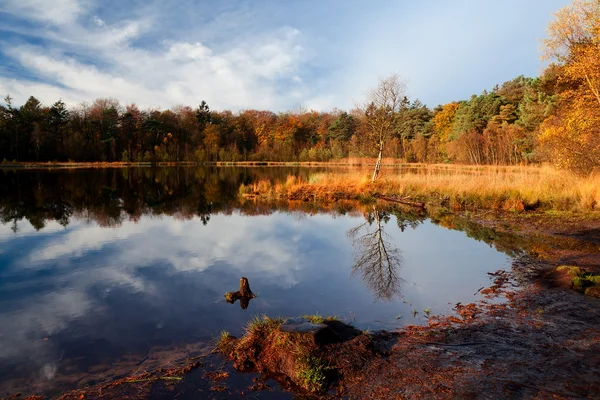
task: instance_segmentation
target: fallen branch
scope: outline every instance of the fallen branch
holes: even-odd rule
[[[409,198],[403,198],[401,199],[384,196],[379,195],[377,198],[388,201],[402,204],[420,208],[425,208],[425,203],[423,202],[414,202],[407,199]]]

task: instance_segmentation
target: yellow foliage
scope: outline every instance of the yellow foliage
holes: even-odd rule
[[[453,125],[454,117],[459,106],[458,102],[451,102],[443,106],[442,110],[437,113],[436,114],[433,119],[434,131],[439,137],[442,142],[445,142],[449,140]]]
[[[562,9],[555,15],[555,20],[549,25],[549,38],[544,41],[545,59],[554,59],[564,66],[562,79],[572,86],[561,94],[562,100],[556,114],[545,121],[540,128],[539,141],[548,151],[550,160],[558,167],[571,169],[580,173],[589,173],[600,166],[600,0],[573,0],[572,4]]]

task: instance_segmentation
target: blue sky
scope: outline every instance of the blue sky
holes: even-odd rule
[[[167,2],[152,0],[112,1],[82,0],[0,0],[0,95],[10,93],[19,105],[32,94],[48,105],[61,98],[70,105],[105,97],[115,97],[125,104],[134,102],[143,107],[195,106],[205,99],[213,109],[269,109],[275,111],[306,109],[329,110],[333,108],[350,109],[362,101],[368,88],[375,86],[379,77],[397,73],[408,81],[408,95],[432,107],[454,100],[464,99],[519,75],[538,76],[542,68],[538,49],[553,12],[568,4],[569,0],[472,0],[376,1],[332,0],[326,1],[224,0]]]

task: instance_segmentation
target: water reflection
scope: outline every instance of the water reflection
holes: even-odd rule
[[[378,299],[390,301],[397,297],[401,296],[401,285],[404,281],[400,275],[403,259],[401,251],[393,242],[391,237],[385,230],[385,225],[390,221],[392,214],[396,219],[397,225],[402,233],[408,228],[414,229],[426,219],[426,213],[421,209],[408,208],[398,206],[388,210],[382,210],[380,205],[372,204],[368,212],[364,214],[365,222],[349,230],[347,234],[352,239],[354,254],[354,261],[351,272],[361,276],[364,283],[374,294]]]
[[[395,296],[400,294],[400,285],[403,281],[400,276],[400,269],[402,262],[402,256],[398,248],[390,241],[390,237],[385,231],[382,222],[387,223],[390,218],[389,213],[379,211],[374,203],[371,210],[366,216],[366,222],[348,231],[348,236],[352,239],[354,250],[354,263],[352,267],[352,272],[361,275],[365,284],[379,299],[392,300]]]
[[[283,180],[289,173],[308,174],[315,170],[264,169],[138,168],[102,170],[0,172],[0,286],[0,393],[31,388],[43,390],[68,387],[106,378],[109,374],[128,373],[133,368],[149,368],[144,360],[162,352],[171,360],[174,348],[187,353],[199,343],[211,343],[222,329],[238,334],[248,319],[257,314],[292,316],[317,313],[349,319],[362,329],[395,328],[400,323],[421,322],[409,319],[410,309],[399,300],[399,290],[420,309],[431,308],[433,313],[447,310],[449,302],[468,302],[475,291],[489,281],[485,273],[506,266],[506,258],[482,243],[467,239],[463,233],[443,229],[439,225],[466,231],[470,235],[496,245],[504,240],[495,234],[441,214],[432,223],[421,211],[390,205],[363,205],[341,201],[334,204],[239,202],[238,185],[257,179]],[[223,295],[234,288],[241,276],[247,277],[258,295],[245,312],[226,303]],[[363,255],[353,260],[353,251],[361,250]],[[398,322],[394,317],[400,313],[407,317]],[[385,300],[374,303],[374,297]]]
[[[199,217],[204,225],[208,224],[213,213],[218,212],[231,213],[239,207],[238,198],[239,186],[259,179],[284,180],[289,174],[308,175],[309,170],[296,168],[139,168],[117,169],[35,170],[16,171],[12,170],[0,170],[0,222],[11,225],[12,232],[17,232],[21,221],[25,219],[37,230],[43,230],[48,221],[55,221],[66,228],[73,217],[96,223],[103,227],[117,227],[127,220],[137,221],[144,215],[169,215],[183,220]],[[319,169],[311,169],[310,173],[319,172]],[[251,203],[248,212],[253,212]],[[262,210],[253,210],[258,214]]]

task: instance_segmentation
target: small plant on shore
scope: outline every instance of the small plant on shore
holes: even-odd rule
[[[303,387],[312,392],[322,392],[326,387],[327,378],[326,377],[326,371],[328,368],[324,362],[320,358],[313,356],[303,356],[298,360],[299,368],[297,374]]]

